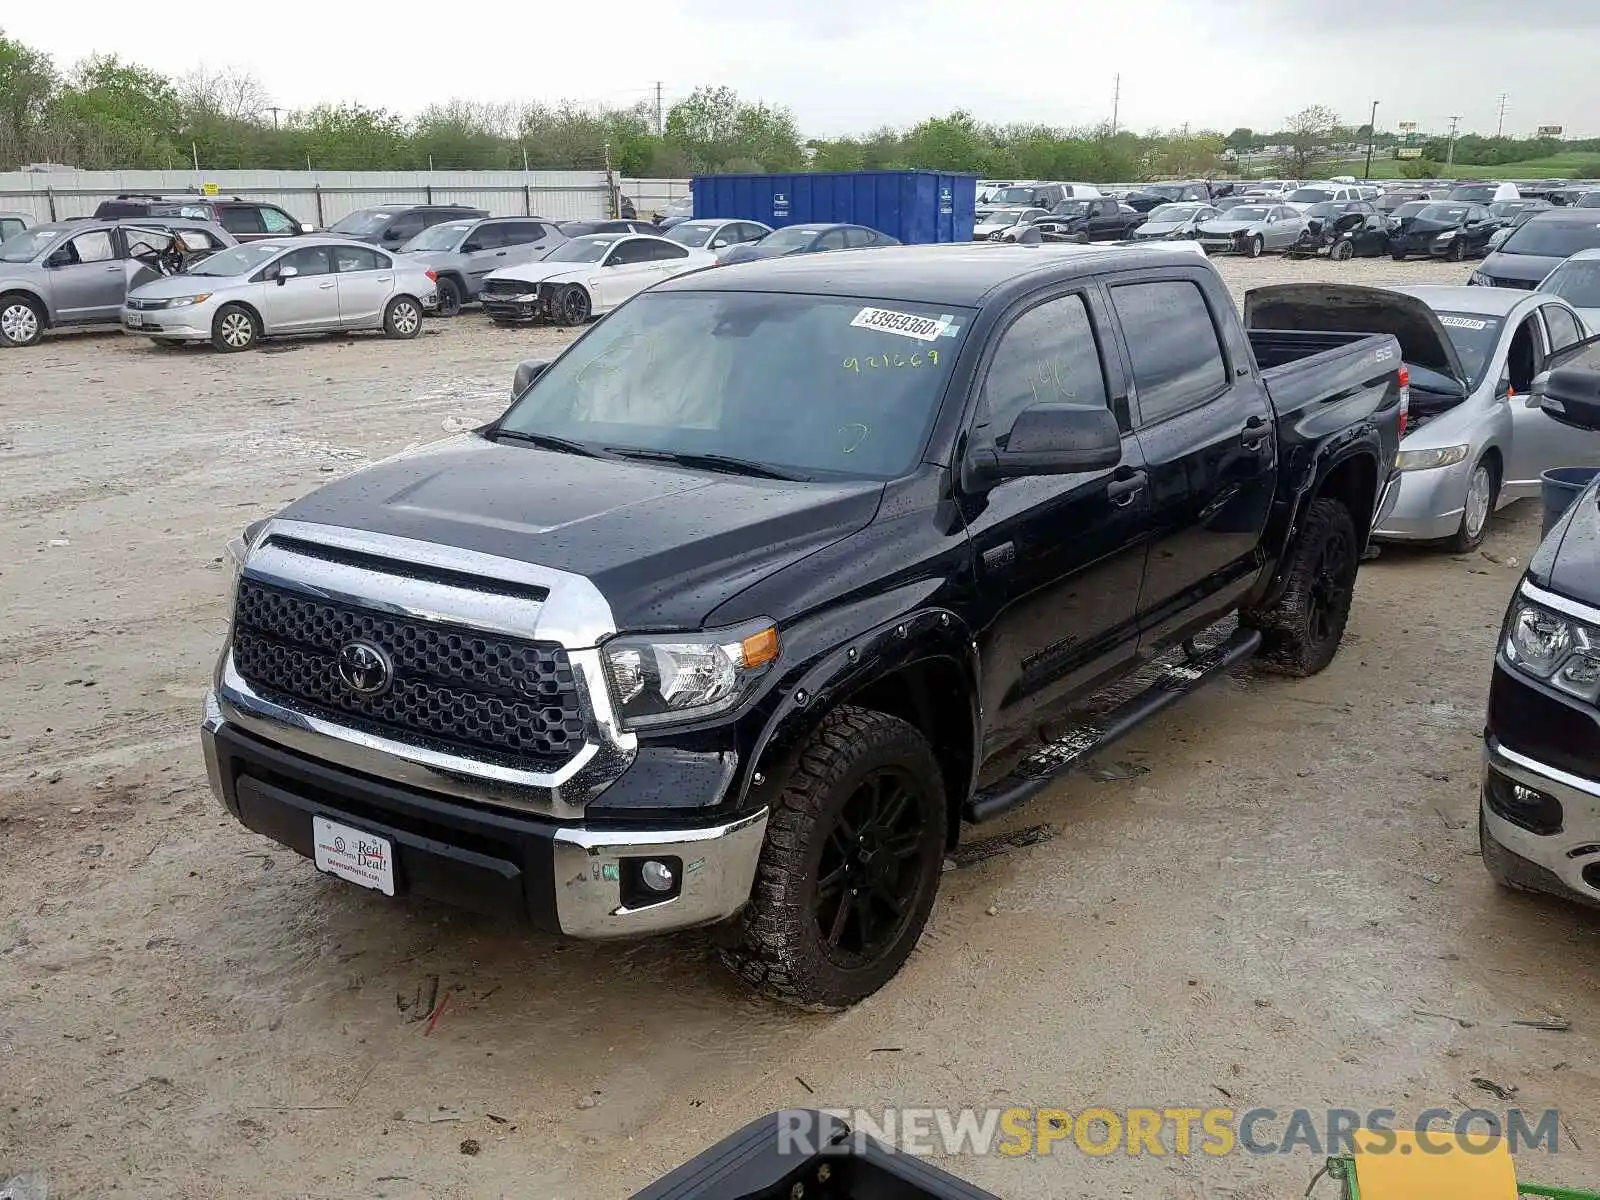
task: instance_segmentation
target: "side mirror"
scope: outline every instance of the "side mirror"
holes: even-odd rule
[[[1020,411],[1003,447],[969,451],[963,466],[964,482],[976,491],[1010,478],[1064,474],[1117,467],[1122,458],[1121,433],[1114,415],[1108,410],[1044,403]]]
[[[276,281],[279,286],[283,286],[288,279],[294,278],[299,275],[298,269],[292,266],[284,266],[279,269],[276,277]]]
[[[70,265],[72,260],[71,252],[68,247],[61,247],[52,253],[45,261],[44,265],[49,268],[55,268]]]
[[[382,240],[389,241],[398,240],[400,236],[399,232],[391,227],[384,230],[381,236]]]
[[[1600,372],[1579,368],[1561,368],[1549,373],[1545,379],[1540,404],[1541,409],[1554,420],[1569,427],[1589,431],[1600,431]],[[1539,380],[1535,379],[1535,394],[1539,394]]]
[[[712,241],[709,248],[712,250],[718,250],[726,247],[731,243],[725,238],[719,237]]]
[[[460,248],[460,252],[465,253],[475,253],[483,251],[482,243],[475,241],[469,241],[464,243]]]
[[[1541,408],[1543,398],[1547,391],[1549,382],[1552,372],[1547,370],[1539,373],[1533,378],[1529,393],[1524,399],[1525,408]]]
[[[512,398],[519,396],[551,365],[550,360],[542,360],[530,359],[520,363],[515,372],[512,390]]]
[[[300,232],[303,234],[310,234],[315,232],[315,227],[312,223],[304,222],[300,226]]]

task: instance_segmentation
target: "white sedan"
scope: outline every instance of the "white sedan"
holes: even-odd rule
[[[659,236],[610,233],[573,238],[555,249],[544,259],[491,272],[485,277],[481,297],[482,307],[497,324],[545,319],[572,326],[606,313],[662,279],[717,265],[716,257]]]

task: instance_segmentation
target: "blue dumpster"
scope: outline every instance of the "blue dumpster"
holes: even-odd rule
[[[848,223],[868,226],[908,244],[971,242],[974,220],[976,176],[915,170],[855,172],[701,176],[691,181],[694,217],[760,221],[776,228],[796,224]]]

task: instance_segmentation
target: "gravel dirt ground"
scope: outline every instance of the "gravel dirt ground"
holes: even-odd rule
[[[224,625],[222,547],[228,534],[334,475],[496,413],[517,360],[562,345],[566,333],[498,329],[470,313],[405,344],[361,337],[283,345],[245,356],[162,350],[112,332],[56,337],[32,351],[0,353],[0,1119],[0,1171],[46,1171],[55,1197],[623,1196],[760,1113],[788,1105],[1273,1107],[1561,1109],[1560,1153],[1523,1157],[1521,1173],[1555,1183],[1600,1182],[1600,928],[1593,913],[1495,890],[1475,854],[1479,739],[1495,629],[1539,529],[1533,504],[1501,511],[1481,554],[1388,553],[1364,566],[1346,646],[1326,673],[1300,682],[1242,672],[1209,688],[1107,754],[1119,778],[1072,777],[1014,818],[1012,828],[1048,825],[1055,837],[948,873],[921,950],[885,992],[841,1017],[806,1016],[754,999],[712,964],[699,934],[636,944],[569,944],[424,903],[395,903],[334,881],[228,819],[206,790],[196,731],[200,699]],[[1005,1196],[1259,1197],[1300,1195],[1319,1157],[1087,1156],[1074,1151],[1043,1157],[959,1157],[944,1165]],[[1234,289],[1293,278],[1464,281],[1464,265],[1292,262],[1221,263]],[[1512,1024],[1545,1016],[1571,1021],[1564,1033]],[[1503,1102],[1474,1079],[1516,1090]]]

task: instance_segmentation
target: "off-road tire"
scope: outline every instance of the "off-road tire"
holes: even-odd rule
[[[1241,623],[1264,634],[1260,662],[1265,669],[1298,678],[1318,673],[1331,662],[1338,649],[1349,616],[1360,553],[1360,540],[1348,509],[1337,499],[1322,496],[1311,503],[1289,553],[1284,589],[1278,601],[1269,609],[1241,611]],[[1330,581],[1324,579],[1330,568],[1329,556],[1341,542],[1344,553],[1339,565],[1331,568],[1336,578]]]
[[[396,296],[388,302],[383,315],[383,331],[386,337],[399,340],[412,340],[420,334],[423,322],[423,311],[420,303],[411,296]]]
[[[437,315],[444,318],[453,317],[460,313],[463,303],[463,295],[461,287],[453,278],[442,276],[437,280],[436,287],[438,299]]]
[[[1497,504],[1500,484],[1500,471],[1496,461],[1486,454],[1474,464],[1473,473],[1469,478],[1469,494],[1464,500],[1461,522],[1456,532],[1441,543],[1443,549],[1456,554],[1468,553],[1478,548],[1484,541]],[[1472,481],[1480,469],[1487,470],[1489,481],[1489,492],[1486,509],[1481,525],[1475,535],[1469,531],[1470,492]]]
[[[261,333],[261,322],[249,309],[237,304],[227,304],[220,309],[213,320],[211,342],[216,350],[223,353],[237,353],[253,349],[259,344]]]
[[[48,318],[39,303],[24,295],[10,294],[0,298],[0,317],[10,318],[0,328],[0,346],[19,348],[35,345],[42,339]],[[32,321],[28,320],[28,313],[32,313]]]
[[[739,919],[736,945],[719,950],[723,961],[734,972],[772,998],[813,1012],[841,1011],[878,991],[899,971],[918,941],[936,895],[945,849],[946,797],[940,768],[929,742],[909,723],[878,711],[843,705],[826,716],[818,730],[794,758],[770,813],[750,901]],[[913,862],[920,873],[898,929],[875,959],[850,969],[828,957],[814,907],[818,869],[841,812],[863,782],[887,768],[902,776],[922,814]]]

